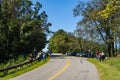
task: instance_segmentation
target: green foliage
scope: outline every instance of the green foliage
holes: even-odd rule
[[[50,38],[49,43],[49,48],[52,49],[53,52],[62,52],[62,53],[70,51],[74,49],[75,48],[74,44],[75,45],[74,43],[76,40],[74,36],[70,35],[68,35],[65,31],[61,30],[58,30],[58,31],[54,33],[54,35]]]
[[[105,9],[104,9],[97,13],[103,18],[107,18],[106,19],[110,17],[111,16],[113,16],[116,12],[116,11],[120,9],[120,5],[119,7],[120,3],[120,1],[118,0],[110,0],[106,5]]]
[[[88,2],[87,2],[85,6],[82,10],[78,9],[81,7],[79,6],[77,6],[82,4],[80,3],[76,6],[74,10],[74,13],[78,13],[73,15],[78,16],[79,16],[80,13],[83,17],[84,18],[80,21],[78,23],[77,29],[83,32],[80,34],[87,34],[83,37],[89,36],[90,41],[91,39],[91,38],[95,40],[92,40],[99,43],[103,42],[102,43],[106,45],[106,48],[108,48],[108,52],[110,57],[112,56],[116,56],[115,52],[115,48],[116,48],[118,47],[113,46],[118,44],[118,38],[120,42],[120,40],[119,33],[120,35],[119,30],[120,30],[119,26],[120,14],[119,15],[120,11],[120,1],[118,0],[108,0],[110,1],[104,0],[92,0]]]
[[[18,56],[18,58],[16,59],[11,59],[6,62],[7,63],[2,63],[0,64],[0,68],[4,68],[9,67],[9,66],[18,64],[27,60],[28,60],[29,57],[25,58],[23,57],[25,56]]]
[[[37,48],[38,51],[45,47],[46,41],[46,32],[50,31],[49,30],[49,26],[51,26],[51,24],[47,22],[47,19],[48,17],[45,11],[41,11],[39,10],[43,7],[42,6],[39,2],[37,2],[34,4],[29,0],[2,0],[0,3],[0,59],[0,63],[6,61],[11,58],[15,58],[20,55],[24,55],[25,56],[31,52],[33,52],[32,51],[34,47]]]
[[[52,37],[50,38],[49,43],[49,47],[52,51],[53,52],[61,52],[62,53],[76,51],[85,51],[89,49],[92,51],[101,50],[99,51],[104,51],[106,54],[106,51],[104,50],[106,50],[104,45],[103,44],[99,44],[92,41],[87,40],[83,38],[79,38],[78,36],[74,36],[74,34],[68,33],[62,30],[58,30],[58,31],[54,33]]]

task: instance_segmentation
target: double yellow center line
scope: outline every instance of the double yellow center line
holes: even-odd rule
[[[70,59],[67,59],[67,64],[60,70],[55,74],[46,80],[53,80],[63,72],[69,67],[70,63]]]

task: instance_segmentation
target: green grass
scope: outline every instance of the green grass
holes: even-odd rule
[[[5,63],[1,63],[0,66],[0,68],[4,68],[9,67],[9,66],[18,64],[22,62],[24,62],[24,61],[29,59],[29,57],[24,58],[23,56],[17,56],[19,57],[15,60],[16,59],[11,59]]]
[[[95,64],[96,68],[97,67],[99,75],[100,80],[120,80],[120,58],[108,58],[110,59],[105,59],[107,60],[101,62],[98,60],[94,59],[90,59],[87,61],[93,62],[91,63]]]
[[[1,75],[0,80],[7,80],[11,78],[15,77],[22,74],[26,72],[28,72],[36,68],[41,66],[47,62],[49,61],[49,57],[46,61],[39,61],[41,62],[36,61],[31,64],[23,66],[23,67],[15,69],[9,70],[8,74],[6,75],[5,76],[2,72],[0,75]]]
[[[120,57],[116,57],[118,58],[110,58],[105,60],[104,62],[109,65],[116,68],[120,71]]]

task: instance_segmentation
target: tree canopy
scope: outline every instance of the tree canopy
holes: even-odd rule
[[[120,30],[119,26],[120,14],[119,15],[120,11],[120,1],[118,0],[92,0],[90,1],[86,3],[85,2],[83,6],[80,1],[80,3],[78,3],[78,5],[73,9],[74,13],[74,16],[78,16],[82,15],[83,17],[83,19],[82,20],[78,22],[77,30],[82,31],[82,35],[83,34],[85,29],[86,30],[88,31],[85,33],[89,33],[89,37],[93,38],[94,39],[96,40],[93,40],[99,43],[103,42],[101,43],[106,45],[106,48],[108,48],[108,52],[110,57],[112,56],[116,56],[117,54],[115,50],[119,48],[117,46],[120,40],[120,35],[119,37],[120,33],[119,30]],[[82,9],[81,7],[82,5]]]
[[[49,43],[49,49],[51,49],[53,53],[54,52],[59,52],[64,54],[64,53],[76,51],[75,52],[87,51],[89,49],[92,51],[94,51],[98,49],[102,51],[104,49],[105,49],[104,52],[106,50],[104,45],[100,44],[97,43],[92,41],[88,41],[87,39],[81,38],[77,36],[76,37],[77,31],[74,35],[74,33],[69,33],[61,29],[59,30],[53,34],[54,35],[50,38]]]
[[[24,56],[28,54],[35,48],[38,50],[40,50],[45,47],[46,41],[46,35],[48,31],[49,33],[49,26],[51,26],[51,23],[47,22],[48,17],[45,11],[40,11],[42,7],[42,4],[38,3],[40,2],[33,3],[29,0],[0,0],[0,62],[2,62],[6,60],[11,58],[15,58],[20,55],[24,55]]]

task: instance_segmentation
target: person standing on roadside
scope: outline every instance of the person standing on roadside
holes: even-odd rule
[[[44,61],[46,61],[46,56],[45,52],[42,52],[43,55],[42,56]]]
[[[97,50],[96,53],[96,59],[99,59],[100,55],[99,54],[99,50]]]
[[[105,57],[103,50],[100,54],[100,61],[102,61],[106,58]]]
[[[41,53],[42,55],[41,51],[39,51],[36,58],[38,61],[41,61]]]
[[[35,59],[37,55],[37,50],[38,49],[34,48],[33,53],[33,58]]]
[[[88,50],[88,58],[91,58],[91,52],[92,51]]]
[[[50,58],[52,54],[52,50],[50,48],[49,52]]]
[[[29,59],[31,64],[33,60],[33,56],[31,52],[29,56],[31,58]]]

